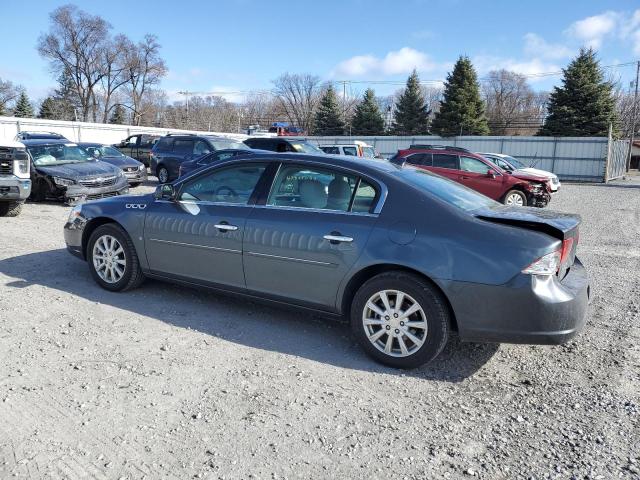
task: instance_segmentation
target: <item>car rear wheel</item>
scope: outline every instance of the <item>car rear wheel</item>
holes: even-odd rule
[[[506,205],[525,206],[527,205],[527,200],[526,195],[522,192],[518,190],[509,190],[505,195],[503,203]]]
[[[167,183],[169,180],[169,173],[166,167],[162,166],[157,169],[157,177],[160,183]]]
[[[19,215],[21,211],[22,207],[22,202],[0,202],[0,217],[15,217]]]
[[[144,278],[134,245],[126,231],[116,224],[106,224],[99,227],[92,233],[87,246],[87,258],[90,271],[95,281],[102,287],[111,291],[124,291],[132,289],[140,285]]]
[[[398,271],[379,274],[366,282],[356,293],[351,307],[351,325],[354,336],[369,355],[381,363],[398,368],[414,368],[427,363],[437,357],[447,343],[451,318],[447,304],[441,293],[425,279],[413,274]]]

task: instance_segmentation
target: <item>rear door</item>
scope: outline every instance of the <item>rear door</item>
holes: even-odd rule
[[[187,137],[179,137],[174,140],[174,145],[173,150],[169,158],[165,163],[168,168],[170,179],[174,179],[178,177],[179,173],[179,166],[183,161],[191,159],[193,157],[194,143],[194,139]]]
[[[458,159],[457,155],[438,153],[433,153],[432,158],[432,163],[431,167],[427,167],[427,169],[433,172],[456,181],[460,182],[460,173]]]
[[[491,198],[498,200],[504,194],[503,189],[503,178],[497,171],[478,159],[460,155],[459,159],[461,175],[460,176],[460,183],[481,193]],[[489,175],[487,171],[492,171],[494,175]]]
[[[247,222],[243,248],[244,264],[247,288],[252,291],[277,298],[285,298],[296,303],[328,309],[334,309],[339,284],[362,252],[378,216],[373,212],[380,190],[373,182],[341,170],[317,165],[317,164],[282,164],[264,205],[256,205]]]
[[[267,167],[266,163],[243,162],[210,169],[187,181],[180,187],[178,197],[175,201],[157,200],[148,207],[145,221],[144,236],[146,254],[150,269],[155,273],[205,283],[244,289],[245,283],[242,261],[242,245],[246,221],[255,203],[254,192]]]

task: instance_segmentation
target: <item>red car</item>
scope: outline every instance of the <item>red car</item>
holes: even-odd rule
[[[545,207],[551,199],[551,187],[547,178],[529,174],[519,173],[510,174],[479,155],[462,148],[456,147],[429,145],[413,145],[408,149],[401,150],[389,161],[408,163],[456,181],[493,199],[509,205]]]

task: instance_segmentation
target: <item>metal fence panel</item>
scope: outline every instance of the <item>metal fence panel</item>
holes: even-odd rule
[[[626,169],[629,145],[629,141],[625,140],[616,140],[611,142],[609,154],[607,174],[607,181],[622,177],[626,173]]]
[[[511,155],[538,168],[556,173],[561,180],[600,182],[604,181],[605,167],[607,159],[608,137],[584,137],[491,136],[473,137],[466,136],[446,138],[434,136],[388,136],[370,137],[310,136],[305,138],[321,145],[340,143],[349,143],[355,140],[362,140],[372,145],[385,157],[393,155],[400,149],[406,149],[412,144],[449,145],[466,148],[474,152],[501,153]]]

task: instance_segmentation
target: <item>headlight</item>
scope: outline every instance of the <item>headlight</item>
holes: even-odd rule
[[[16,173],[21,174],[28,174],[29,172],[29,160],[27,159],[23,159],[21,160],[17,160],[15,161]]]
[[[53,177],[53,180],[56,185],[60,186],[64,186],[66,187],[74,185],[76,182],[73,180],[60,177]]]
[[[75,219],[79,217],[81,215],[82,205],[75,205],[71,210],[68,219],[68,223],[73,223]]]
[[[142,171],[144,171],[146,167],[144,166],[146,165],[142,164],[139,166],[139,170]]]
[[[119,169],[117,175],[118,179],[119,178],[125,177],[125,174],[123,170]]]

